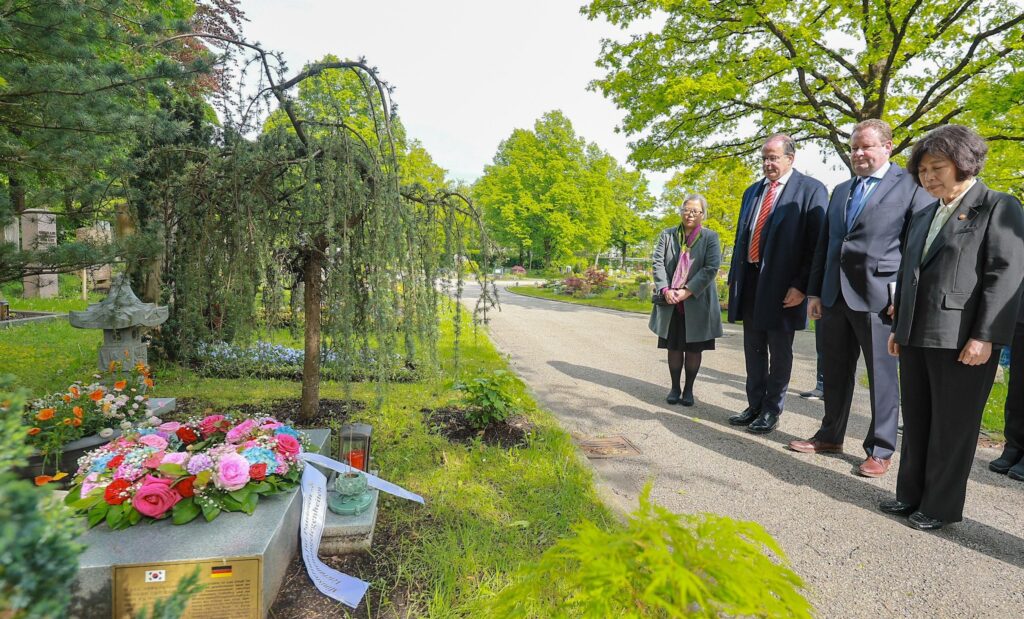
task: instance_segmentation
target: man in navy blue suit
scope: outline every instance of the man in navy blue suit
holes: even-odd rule
[[[750,432],[762,434],[770,432],[776,427],[782,411],[792,369],[794,331],[806,328],[806,294],[814,250],[824,216],[828,195],[823,183],[792,169],[795,158],[795,142],[789,135],[777,134],[769,138],[761,149],[764,178],[754,183],[744,192],[729,276],[729,322],[743,321],[748,408],[729,419],[730,424],[747,426]]]
[[[887,354],[887,341],[891,326],[890,283],[894,284],[901,259],[901,232],[913,213],[935,201],[901,166],[888,162],[893,147],[891,127],[882,120],[872,119],[855,124],[850,140],[853,178],[838,185],[833,192],[812,267],[808,292],[808,316],[818,321],[823,351],[825,415],[820,429],[811,439],[791,441],[788,448],[803,453],[841,452],[854,391],[858,358],[863,350],[869,381],[872,421],[863,445],[867,456],[856,472],[867,477],[880,477],[887,472],[896,446],[899,405],[897,358]]]

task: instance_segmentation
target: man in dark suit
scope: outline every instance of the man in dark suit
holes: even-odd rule
[[[728,420],[732,425],[747,425],[749,431],[761,434],[771,432],[778,423],[792,370],[792,346],[795,330],[806,328],[806,292],[814,248],[822,222],[828,195],[823,183],[792,169],[795,156],[795,143],[790,136],[779,134],[770,137],[761,149],[764,178],[756,182],[744,192],[729,276],[729,322],[743,321],[748,408]]]
[[[869,381],[872,421],[863,444],[867,457],[857,470],[862,476],[879,477],[887,472],[896,447],[899,406],[897,359],[888,354],[887,343],[891,322],[890,282],[894,285],[901,258],[901,233],[912,214],[934,201],[905,169],[888,161],[893,147],[891,127],[882,120],[872,119],[856,124],[850,138],[851,158],[855,177],[837,186],[833,192],[822,231],[817,244],[808,287],[808,316],[816,321],[822,339],[825,411],[821,427],[811,439],[791,441],[788,448],[803,453],[841,452],[855,386],[858,357],[863,350]]]

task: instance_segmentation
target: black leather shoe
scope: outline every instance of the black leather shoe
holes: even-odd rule
[[[1024,460],[1022,460],[1008,470],[1007,474],[1009,478],[1018,481],[1024,481]]]
[[[666,398],[666,402],[672,405],[677,404],[680,400],[680,391],[672,389],[669,393]]]
[[[887,500],[880,503],[878,507],[881,511],[890,514],[906,517],[910,515],[916,511],[916,506],[911,505],[897,500]]]
[[[908,522],[910,526],[918,530],[925,531],[931,531],[941,529],[945,524],[943,521],[931,518],[918,511],[916,511],[909,516]]]
[[[765,411],[754,421],[747,428],[748,432],[759,434],[766,434],[775,429],[778,423],[779,413],[776,413]]]
[[[1013,467],[1024,460],[1024,453],[1020,450],[1010,447],[1005,447],[1000,457],[989,464],[989,469],[994,472],[1002,474],[1006,474]]]
[[[728,420],[731,425],[736,425],[745,426],[750,424],[761,415],[760,410],[756,410],[749,407],[738,414],[731,416]]]
[[[682,406],[687,406],[685,407],[693,406],[695,401],[693,394],[688,392],[684,392],[680,397],[679,402]]]

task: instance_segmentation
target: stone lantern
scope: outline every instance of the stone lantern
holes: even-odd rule
[[[114,278],[109,294],[103,301],[90,305],[85,311],[73,311],[69,313],[69,320],[72,326],[79,328],[96,328],[104,330],[104,342],[99,351],[99,370],[104,372],[112,361],[124,362],[126,367],[141,362],[148,365],[147,345],[142,340],[143,328],[158,326],[168,319],[168,308],[151,303],[143,303],[134,293],[126,276],[119,275]]]

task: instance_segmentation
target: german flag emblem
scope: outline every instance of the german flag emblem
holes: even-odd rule
[[[217,578],[230,577],[232,574],[232,565],[223,565],[221,566],[215,566],[211,567],[210,578]]]

